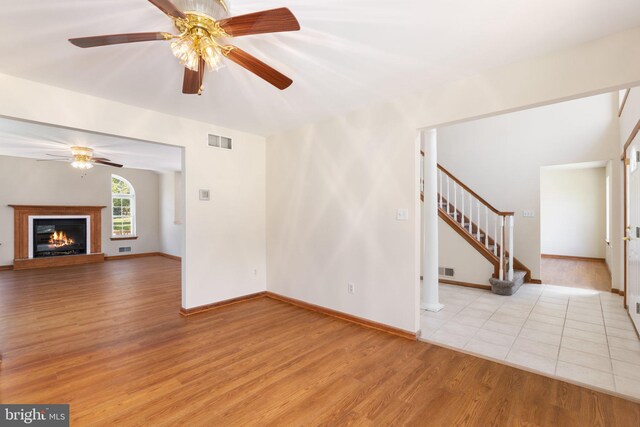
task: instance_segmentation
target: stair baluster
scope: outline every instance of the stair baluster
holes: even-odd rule
[[[504,240],[505,236],[504,235],[504,223],[505,219],[504,216],[500,216],[500,251],[499,274],[499,278],[500,280],[504,280],[504,247],[505,249]]]
[[[465,191],[463,187],[461,187],[461,213],[462,211],[461,219],[461,223],[463,230],[465,227]]]
[[[485,248],[489,249],[489,210],[487,206],[485,206]]]
[[[448,215],[450,212],[450,179],[448,175],[446,177],[446,211]]]
[[[494,214],[494,231],[493,235],[494,240],[493,251],[494,256],[497,256],[497,233],[498,215],[496,214]]]
[[[508,217],[509,221],[509,250],[508,257],[509,259],[508,280],[511,281],[513,280],[514,272],[513,253],[514,247],[513,249],[514,237],[513,233],[514,227],[514,217],[515,216],[511,215]]]
[[[457,185],[455,181],[453,183],[453,198],[454,210],[453,208],[454,220],[458,221],[457,220]]]
[[[473,208],[472,197],[470,193],[469,196],[469,220],[468,229],[470,234],[472,234],[473,214]]]
[[[480,203],[477,199],[476,201],[477,215],[476,235],[476,239],[479,241],[481,240],[480,235],[480,230],[479,225],[481,224],[480,211]]]
[[[439,204],[438,202],[439,207],[442,207],[443,183],[443,172],[441,171],[440,170],[438,174],[439,178],[439,186],[440,190],[438,194],[439,198]]]

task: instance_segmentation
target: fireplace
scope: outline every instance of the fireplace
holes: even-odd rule
[[[67,206],[45,205],[10,205],[14,210],[14,270],[55,267],[104,262],[104,255],[101,250],[101,212],[106,206]]]
[[[75,255],[88,254],[87,223],[87,218],[40,218],[34,217],[32,220],[32,258]]]

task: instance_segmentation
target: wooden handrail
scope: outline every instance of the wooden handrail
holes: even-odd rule
[[[631,88],[627,88],[625,91],[622,102],[620,104],[618,113],[618,117],[622,117],[621,116],[626,105],[627,100],[630,93]]]
[[[447,170],[438,163],[438,169],[447,175],[461,187],[464,189],[479,201],[490,209],[491,211],[500,216],[513,216],[515,212],[509,212],[499,211],[467,186]]]
[[[514,212],[500,211],[498,210],[481,197],[451,173],[439,164],[437,166],[439,170],[443,172],[447,175],[474,197],[488,207],[491,211],[500,216],[514,216],[515,214]],[[420,153],[423,158],[425,156],[425,152],[421,149]],[[422,200],[424,200],[423,195],[422,196]]]
[[[513,212],[497,212],[498,215],[503,216],[513,216],[516,214]],[[421,201],[424,201],[424,194],[422,191],[420,194]],[[488,207],[490,207],[489,205]]]

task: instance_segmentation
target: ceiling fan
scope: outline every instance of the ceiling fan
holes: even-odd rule
[[[42,161],[66,161],[70,162],[72,167],[79,169],[91,169],[95,164],[99,164],[113,167],[122,168],[123,165],[111,162],[109,159],[101,157],[93,157],[94,150],[88,147],[73,146],[70,147],[71,153],[71,157],[52,154],[47,154],[47,156],[55,157],[59,157],[59,159],[48,159]]]
[[[185,67],[183,86],[183,93],[201,95],[205,64],[212,71],[218,70],[222,65],[222,57],[228,58],[283,91],[293,83],[291,79],[250,54],[233,45],[225,45],[221,39],[258,34],[301,30],[296,18],[288,8],[279,8],[228,18],[228,8],[224,0],[173,0],[185,6],[182,11],[170,0],[147,0],[171,18],[179,34],[175,35],[163,32],[130,33],[68,39],[72,44],[84,48],[136,42],[171,40],[171,50]]]

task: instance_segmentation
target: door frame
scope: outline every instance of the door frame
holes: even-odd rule
[[[624,238],[623,243],[623,302],[624,308],[628,310],[627,297],[628,266],[628,242],[627,238],[628,224],[628,207],[629,187],[628,183],[629,177],[629,163],[628,150],[629,146],[625,146],[622,162],[623,164],[623,202],[623,213],[622,234]]]
[[[629,219],[627,213],[629,198],[629,147],[640,131],[640,118],[631,131],[631,133],[627,139],[622,150],[622,156],[620,156],[624,173],[624,187],[623,191],[624,207],[624,218],[622,226],[622,235],[626,237],[627,235],[627,228]],[[627,247],[627,241],[625,238],[624,243],[624,252],[623,257],[624,263],[624,308],[628,310],[627,299],[627,266],[629,259],[629,253]],[[619,113],[623,113],[621,109]]]
[[[621,159],[623,163],[624,186],[623,193],[624,204],[623,209],[623,236],[627,238],[628,216],[629,180],[629,160],[628,151],[636,137],[640,131],[640,119],[639,119],[625,143]],[[624,293],[624,308],[628,310],[627,297],[628,289],[627,285],[628,279],[628,242],[625,238],[624,243],[623,263]]]

